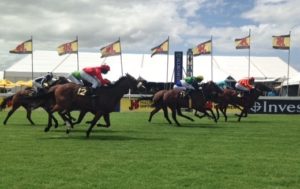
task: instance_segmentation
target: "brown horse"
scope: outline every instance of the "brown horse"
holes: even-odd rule
[[[155,108],[151,112],[148,121],[151,122],[153,115],[157,113],[161,109],[163,108],[164,116],[170,125],[172,123],[168,116],[168,108],[170,108],[172,112],[172,117],[175,122],[178,126],[180,125],[176,118],[176,114],[189,120],[193,121],[193,119],[187,116],[182,114],[181,108],[188,107],[204,113],[205,116],[211,117],[207,111],[210,111],[215,122],[216,122],[215,116],[212,110],[206,107],[206,102],[218,94],[222,92],[221,90],[214,82],[210,81],[201,85],[201,90],[195,90],[191,91],[188,98],[183,98],[181,94],[182,90],[178,89],[164,90],[159,91],[154,95],[152,100],[153,104],[151,105]]]
[[[265,85],[261,83],[257,83],[254,89],[252,89],[249,93],[245,92],[243,96],[241,97],[238,96],[238,92],[232,89],[225,89],[222,94],[219,94],[215,101],[217,103],[216,107],[217,115],[217,119],[219,119],[219,109],[223,115],[225,119],[226,122],[227,120],[227,114],[226,112],[229,104],[241,110],[240,114],[234,114],[238,117],[238,121],[240,121],[242,117],[247,117],[250,109],[254,104],[257,99],[264,93],[262,92],[271,91],[271,89]]]
[[[32,125],[35,125],[31,117],[32,110],[33,110],[40,107],[44,109],[45,111],[49,113],[50,111],[50,107],[52,102],[51,99],[43,98],[31,98],[31,97],[35,92],[33,88],[28,87],[23,90],[17,91],[15,94],[4,99],[0,105],[0,110],[6,108],[9,102],[13,105],[11,109],[8,113],[4,121],[3,122],[4,125],[6,125],[8,120],[12,115],[15,111],[21,107],[24,107],[26,111],[27,118]],[[60,84],[68,83],[69,82],[66,78],[62,77],[58,77],[57,80],[52,83],[49,87]],[[48,124],[52,124],[51,117],[55,123],[55,127],[57,127],[58,123],[56,118],[52,116],[48,116]]]
[[[69,83],[61,85],[56,86],[54,91],[47,93],[50,95],[54,95],[55,100],[55,104],[52,109],[50,113],[59,112],[63,113],[68,112],[75,110],[80,110],[83,115],[87,112],[92,112],[94,115],[94,117],[90,124],[90,126],[86,133],[86,136],[89,137],[91,131],[94,126],[103,114],[109,123],[109,113],[113,112],[116,106],[119,102],[123,96],[123,95],[127,93],[129,89],[135,90],[141,85],[140,82],[130,75],[126,73],[126,76],[121,77],[119,80],[109,86],[105,87],[97,88],[95,91],[96,96],[94,97],[86,94],[86,88],[79,85],[73,83]],[[63,115],[63,118],[69,127],[66,129],[68,134],[70,130],[70,126],[72,127],[73,123],[69,118]],[[44,131],[49,130],[51,126],[47,125],[49,126]]]

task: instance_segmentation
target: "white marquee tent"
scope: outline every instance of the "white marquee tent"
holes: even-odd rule
[[[169,55],[168,74],[168,80],[166,75],[167,65],[167,55],[156,55],[151,58],[149,54],[122,54],[123,74],[128,73],[132,75],[136,78],[140,76],[148,81],[155,82],[169,82],[173,81],[174,57],[173,53]],[[194,75],[203,75],[206,80],[211,80],[218,81],[223,80],[230,76],[237,80],[248,75],[248,56],[213,56],[213,68],[211,65],[211,55],[194,57]],[[67,75],[73,71],[77,70],[77,55],[73,54],[58,56],[57,51],[42,51],[38,50],[33,52],[33,66],[34,78],[43,75],[47,72],[52,72],[56,75]],[[277,57],[259,57],[251,56],[250,75],[256,78],[256,80],[275,80],[279,78],[286,78],[288,66],[286,62]],[[118,79],[121,75],[121,61],[120,56],[107,57],[106,59],[100,58],[101,53],[79,52],[79,69],[89,66],[95,66],[103,64],[104,62],[110,66],[111,70],[105,77],[113,81]],[[32,69],[31,55],[28,55],[23,58],[12,65],[12,66],[5,70],[4,77],[9,80],[14,81],[31,79]],[[289,78],[296,78],[300,76],[300,73],[290,66],[289,71]],[[184,71],[186,66],[186,57],[184,54],[183,61]],[[211,66],[213,70],[213,77],[211,74]]]

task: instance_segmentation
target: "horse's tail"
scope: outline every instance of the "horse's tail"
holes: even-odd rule
[[[13,99],[14,95],[10,95],[12,96],[9,96],[3,99],[3,100],[0,105],[0,111],[1,111],[6,108],[6,107],[11,105],[12,97]]]

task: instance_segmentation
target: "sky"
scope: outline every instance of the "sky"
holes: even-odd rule
[[[9,54],[9,50],[13,49],[19,44],[33,37],[33,50],[56,50],[57,46],[74,40],[78,35],[80,52],[98,52],[101,48],[121,38],[122,53],[136,53],[151,54],[150,49],[160,44],[169,37],[171,55],[175,51],[181,51],[185,54],[188,48],[192,48],[203,42],[213,38],[213,55],[248,56],[248,50],[235,50],[234,39],[247,36],[251,29],[251,56],[277,56],[288,62],[288,50],[278,50],[272,48],[272,36],[291,34],[290,65],[300,71],[300,0],[129,0],[50,0],[0,0],[0,69],[4,69],[8,66],[24,56],[24,55]]]

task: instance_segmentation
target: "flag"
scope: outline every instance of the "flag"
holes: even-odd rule
[[[208,40],[210,41],[207,41],[198,45],[194,48],[192,49],[193,53],[193,56],[196,56],[204,54],[211,54],[212,44],[212,40]]]
[[[117,41],[106,46],[101,48],[100,51],[102,55],[101,54],[101,58],[110,56],[119,55],[121,54],[121,47],[120,40]]]
[[[250,47],[250,35],[247,35],[249,36],[243,38],[237,39],[235,39],[236,50],[237,49],[249,49]]]
[[[168,39],[159,45],[151,49],[152,52],[151,57],[155,55],[156,54],[168,54],[169,50],[169,39]]]
[[[32,39],[31,39],[29,40],[28,40],[24,42],[19,45],[14,49],[9,51],[10,53],[21,54],[31,54],[32,52]]]
[[[78,41],[77,40],[67,43],[61,45],[57,47],[57,51],[60,56],[66,54],[77,53],[78,51]]]
[[[279,36],[272,36],[273,40],[272,38],[272,42],[273,48],[278,49],[288,50],[290,47],[290,35],[283,35]]]

